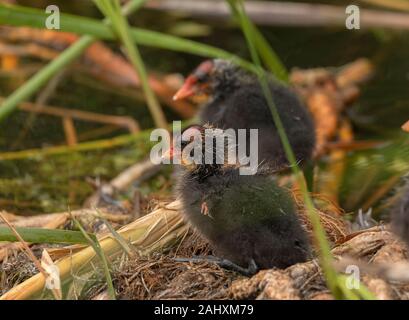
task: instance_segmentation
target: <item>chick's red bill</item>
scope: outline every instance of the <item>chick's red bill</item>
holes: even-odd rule
[[[402,129],[407,132],[409,132],[409,121],[407,121],[403,126],[402,124]]]

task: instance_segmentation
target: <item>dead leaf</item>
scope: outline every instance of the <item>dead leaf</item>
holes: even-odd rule
[[[53,291],[56,298],[56,299],[61,300],[62,298],[61,283],[60,278],[60,274],[58,266],[55,264],[46,250],[42,251],[41,265],[47,275],[46,284],[45,284],[47,288]]]

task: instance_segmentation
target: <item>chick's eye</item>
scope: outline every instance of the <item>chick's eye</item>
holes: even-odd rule
[[[207,82],[209,78],[209,74],[208,73],[200,72],[196,74],[197,82],[200,83],[205,83]]]

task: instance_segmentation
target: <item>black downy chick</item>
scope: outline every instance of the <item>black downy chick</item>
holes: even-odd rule
[[[268,105],[257,77],[229,61],[217,59],[203,62],[186,80],[184,85],[176,94],[174,98],[179,99],[202,94],[210,96],[210,100],[202,109],[200,116],[202,124],[208,123],[222,129],[259,129],[258,140],[258,161],[275,170],[287,167],[289,163],[286,156]],[[280,84],[271,76],[269,80],[269,87],[276,107],[279,113],[287,135],[294,152],[297,162],[304,163],[311,159],[315,145],[315,128],[309,112],[293,90]],[[249,152],[249,139],[246,140],[247,152]]]
[[[260,170],[256,175],[240,175],[239,167],[235,165],[223,164],[194,164],[185,160],[182,154],[182,165],[183,169],[177,185],[177,194],[182,202],[184,214],[195,228],[209,241],[216,250],[217,255],[243,269],[234,268],[245,274],[254,274],[258,269],[279,268],[285,268],[293,264],[306,261],[310,254],[309,243],[306,234],[299,221],[292,196],[288,190],[278,186],[274,178]],[[200,126],[192,126],[183,132],[193,131],[194,135],[201,135],[203,148],[201,155],[203,162],[207,153],[217,157],[214,146],[203,145],[205,140],[206,127]],[[182,135],[182,150],[192,139],[186,138]]]

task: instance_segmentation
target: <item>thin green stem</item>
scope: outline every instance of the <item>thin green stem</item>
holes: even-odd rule
[[[76,225],[88,242],[92,247],[99,258],[100,258],[104,272],[107,284],[107,288],[108,294],[111,300],[116,300],[116,295],[112,280],[111,274],[110,273],[108,261],[106,257],[104,252],[101,247],[98,240],[94,237],[89,236],[82,226],[79,222],[79,221],[72,217],[72,218]]]
[[[285,84],[288,84],[289,79],[288,72],[285,66],[282,62],[280,58],[264,37],[262,33],[258,29],[249,19],[248,24],[252,34],[254,45],[261,58],[266,66],[275,76],[279,80]],[[229,3],[232,11],[235,17],[238,18],[240,13],[239,13],[237,8]],[[240,24],[240,20],[238,19],[238,23]]]
[[[146,69],[137,46],[132,41],[130,33],[130,27],[127,21],[120,12],[119,0],[93,0],[103,14],[111,21],[111,25],[124,45],[126,49],[127,56],[136,70],[141,80],[142,88],[144,92],[147,104],[155,123],[156,127],[167,128],[167,122],[158,100],[150,86]]]
[[[5,99],[0,108],[0,122],[5,119],[8,115],[16,109],[19,103],[28,99],[54,75],[69,64],[81,54],[95,39],[91,36],[83,36],[74,44],[60,54],[57,58],[53,60],[39,72],[38,72],[32,77],[22,86],[16,90],[6,99]]]
[[[135,254],[135,248],[133,248],[132,244],[127,242],[112,226],[101,214],[98,209],[98,208],[95,207],[94,209],[97,213],[98,217],[105,225],[111,233],[114,238],[115,238],[126,254],[130,257],[134,256]]]
[[[244,8],[242,1],[238,0],[227,0],[232,10],[238,17],[250,51],[253,62],[259,71],[257,71],[260,84],[270,109],[273,119],[278,131],[281,140],[284,147],[284,150],[293,172],[302,193],[307,210],[308,216],[312,224],[315,237],[320,253],[320,257],[321,263],[328,286],[335,297],[339,298],[343,296],[339,288],[337,281],[337,274],[332,266],[332,257],[329,244],[326,238],[325,232],[320,222],[320,220],[308,191],[302,171],[299,168],[293,151],[290,144],[282,122],[271,93],[265,71],[262,69],[260,57],[254,43],[254,37],[252,33],[253,27],[246,14]]]
[[[346,277],[337,274],[332,264],[333,258],[330,250],[330,246],[327,240],[325,231],[321,224],[319,216],[315,209],[312,199],[309,194],[304,176],[297,163],[282,122],[273,99],[268,83],[268,79],[266,73],[262,68],[259,54],[253,40],[257,37],[252,33],[255,27],[251,23],[245,12],[242,0],[227,0],[232,8],[234,8],[233,13],[237,14],[244,32],[253,61],[258,70],[259,81],[268,104],[275,124],[284,147],[285,152],[302,193],[307,210],[308,217],[313,227],[313,231],[320,254],[320,261],[326,280],[328,287],[336,298],[358,299],[362,298],[371,300],[376,298],[362,283],[359,289],[350,290],[346,286]]]

